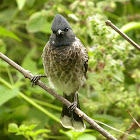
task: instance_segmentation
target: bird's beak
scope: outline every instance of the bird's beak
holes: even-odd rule
[[[57,35],[63,34],[65,32],[59,29],[57,32]]]

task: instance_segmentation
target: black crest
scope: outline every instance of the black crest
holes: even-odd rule
[[[63,29],[67,28],[71,29],[71,27],[67,20],[61,15],[59,14],[57,14],[54,19],[52,24],[51,29],[53,31],[57,31],[58,29],[65,30]]]

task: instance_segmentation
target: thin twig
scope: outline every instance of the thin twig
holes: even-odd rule
[[[126,134],[124,134],[121,136],[120,137],[121,140],[126,140],[128,135],[125,135],[131,132],[130,131],[135,127],[136,123],[134,121],[133,124],[132,122],[126,132]]]
[[[105,137],[109,140],[118,140],[115,138],[105,130],[97,124],[94,120],[89,117],[83,112],[79,109],[77,108],[74,110],[76,114],[80,116],[95,129]],[[6,56],[0,52],[0,58],[1,58],[16,69],[23,74],[25,78],[27,78],[31,80],[33,76],[28,70],[26,70],[10,59]],[[38,85],[52,95],[61,102],[67,106],[70,106],[71,104],[71,103],[60,95],[58,94],[52,89],[46,86],[42,81],[38,80],[37,85]]]
[[[140,46],[137,44],[124,33],[117,28],[110,20],[108,20],[105,22],[107,26],[109,26],[115,30],[117,32],[131,44],[137,49],[140,51]]]
[[[97,122],[98,124],[101,124],[111,129],[114,130],[123,134],[125,134],[123,136],[125,135],[126,136],[132,137],[135,138],[135,139],[140,140],[139,138],[136,137],[129,134],[128,135],[129,131],[126,132],[123,132],[124,131],[119,130],[111,126],[110,126],[104,123],[94,119],[95,122]],[[130,129],[131,129],[131,128]],[[131,131],[131,130],[130,131]]]
[[[130,113],[127,109],[127,112],[133,120],[138,126],[139,128],[140,126],[140,125],[136,120]]]

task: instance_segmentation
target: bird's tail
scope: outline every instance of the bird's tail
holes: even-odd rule
[[[86,126],[83,121],[82,118],[77,115],[74,111],[70,111],[68,107],[67,106],[63,104],[63,108],[61,116],[61,125],[62,123],[63,127],[68,128],[72,128],[76,131],[84,131],[86,127]],[[64,93],[63,94],[64,98],[65,98],[71,102],[75,101],[74,100],[74,98],[75,94],[72,94],[68,95]],[[78,97],[77,96],[77,107],[80,108]],[[76,95],[78,96],[78,94]]]

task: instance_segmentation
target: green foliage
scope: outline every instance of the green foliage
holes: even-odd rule
[[[1,85],[0,86],[1,91],[0,94],[0,107],[2,105],[9,100],[15,97],[15,95],[16,97],[18,93],[18,89],[15,88],[11,89],[6,88]]]
[[[19,10],[22,10],[27,0],[16,0],[17,4]]]
[[[96,140],[96,137],[90,134],[84,134],[80,136],[76,139],[79,140],[86,140],[84,139],[89,140]]]
[[[83,132],[78,132],[70,131],[72,130],[65,132],[67,131],[60,130],[60,134],[61,133],[65,135],[71,140],[85,140],[83,139],[90,140],[96,140],[96,136],[95,138],[94,134],[91,133],[95,131],[88,129],[87,129]]]
[[[126,111],[129,110],[130,114],[140,123],[140,61],[140,53],[131,45],[113,30],[105,25],[105,21],[108,19],[112,21],[115,25],[123,31],[132,39],[137,43],[140,44],[140,14],[140,2],[137,0],[94,0],[78,0],[74,1],[70,0],[45,1],[29,0],[15,0],[17,1],[1,0],[0,5],[0,51],[6,55],[24,68],[30,71],[34,74],[44,74],[41,56],[43,48],[49,39],[51,32],[51,25],[55,14],[59,13],[66,17],[70,24],[74,32],[88,50],[89,58],[89,67],[87,75],[87,80],[83,88],[81,88],[79,92],[81,108],[88,116],[125,132],[129,129],[133,121]],[[75,132],[72,130],[64,129],[59,122],[60,113],[62,104],[53,97],[37,86],[36,85],[33,89],[29,80],[24,78],[21,74],[2,60],[0,59],[0,139],[16,140],[31,139],[31,138],[40,140],[51,139],[65,139],[78,140],[87,139],[94,140],[98,139],[100,140],[105,139],[98,132],[94,130],[87,124],[87,128],[85,132]],[[121,139],[122,134],[111,129],[102,126],[117,139]],[[130,133],[134,136],[140,138],[140,132],[138,127],[134,127]],[[42,79],[46,83],[49,87],[47,79]],[[126,139],[130,140],[135,138],[127,137]],[[61,90],[56,92],[61,94]]]
[[[5,36],[13,38],[19,41],[21,41],[14,33],[9,31],[6,29],[2,27],[0,27],[0,34],[1,36]]]
[[[51,24],[47,22],[47,16],[46,11],[39,11],[41,12],[37,12],[32,15],[27,23],[27,30],[30,32],[35,33],[33,32],[38,32],[41,31],[39,32],[51,33]]]
[[[41,129],[34,131],[32,130],[37,126],[33,124],[28,126],[27,126],[23,124],[18,127],[18,125],[14,123],[12,123],[8,125],[8,131],[12,133],[16,133],[16,135],[22,135],[28,140],[39,140],[37,139],[41,140],[41,138],[39,138],[39,135],[43,133],[48,133],[51,131],[46,129]]]

